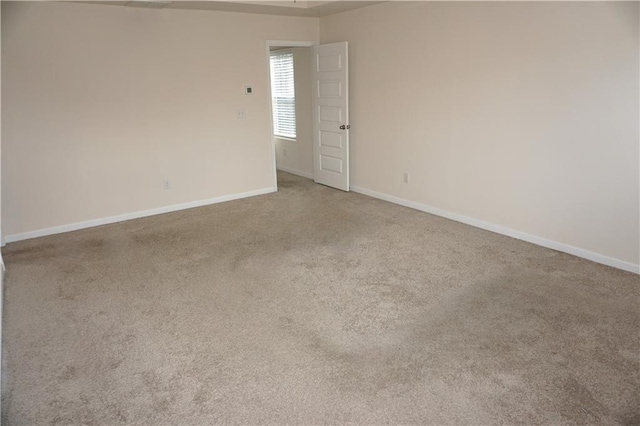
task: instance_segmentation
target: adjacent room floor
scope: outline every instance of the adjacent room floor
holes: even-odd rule
[[[640,277],[530,244],[364,196],[323,187],[305,179],[281,173],[279,193],[6,245],[3,252],[7,266],[2,402],[4,424],[60,424],[363,423],[480,424],[517,423],[640,424]]]

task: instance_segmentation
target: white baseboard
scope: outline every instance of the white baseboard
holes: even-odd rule
[[[351,186],[352,191],[396,204],[439,216],[469,225],[545,247],[569,254],[612,267],[635,273],[640,275],[640,265],[624,261],[555,241],[511,229],[480,220],[447,211],[434,207],[356,186]]]
[[[41,229],[33,231],[9,235],[5,237],[6,242],[8,243],[51,235],[119,222],[182,210],[214,204],[276,192],[275,188],[270,187],[242,193],[227,195],[208,199],[173,205],[147,210],[135,212],[108,217]]]
[[[314,179],[313,173],[306,172],[282,166],[277,166],[277,170],[283,171],[289,173],[303,177],[310,179]]]

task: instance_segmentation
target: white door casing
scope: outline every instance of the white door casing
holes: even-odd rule
[[[314,178],[315,182],[349,192],[349,122],[348,99],[348,42],[313,46],[312,61],[313,95],[312,99],[313,115],[313,136]]]

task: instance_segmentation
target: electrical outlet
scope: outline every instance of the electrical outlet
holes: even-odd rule
[[[168,190],[171,189],[171,183],[169,179],[164,179],[163,182],[163,186],[164,190]]]
[[[239,119],[246,119],[246,111],[244,108],[240,108],[236,110],[236,118]]]
[[[409,184],[410,180],[410,176],[409,172],[404,172],[403,179],[404,183]]]

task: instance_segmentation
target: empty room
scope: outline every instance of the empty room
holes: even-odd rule
[[[554,2],[550,1],[144,1],[1,1],[1,234],[2,423],[7,425],[408,424],[640,424],[640,3],[633,1]]]

